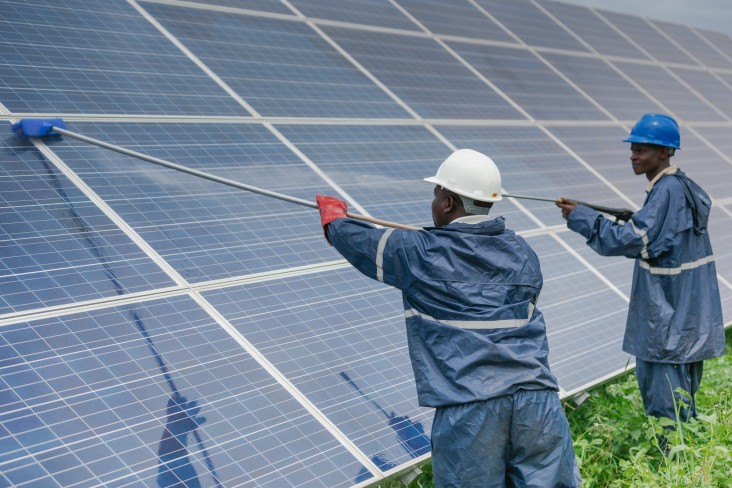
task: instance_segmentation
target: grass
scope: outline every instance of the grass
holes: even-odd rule
[[[591,390],[589,398],[579,407],[565,401],[565,410],[571,427],[575,450],[583,480],[583,487],[634,488],[649,487],[688,488],[732,487],[732,327],[726,334],[727,352],[723,357],[705,361],[702,384],[696,397],[698,417],[686,423],[675,424],[670,420],[649,418],[644,413],[641,399],[634,374],[629,374]],[[422,474],[409,484],[409,488],[433,488],[431,464],[427,463],[421,466]],[[380,484],[384,488],[404,488],[403,483],[393,479]],[[663,433],[668,440],[668,455],[665,455],[657,439]]]

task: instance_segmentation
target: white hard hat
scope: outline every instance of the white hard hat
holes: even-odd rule
[[[496,202],[501,200],[501,178],[499,170],[491,158],[479,152],[469,149],[461,149],[452,153],[439,167],[435,176],[423,179],[425,181],[439,185],[444,188],[467,198],[483,202]]]

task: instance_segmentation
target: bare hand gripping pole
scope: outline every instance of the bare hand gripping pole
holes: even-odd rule
[[[616,221],[628,222],[633,214],[634,212],[629,209],[606,207],[572,199],[565,199],[569,200],[577,205],[583,205],[602,213],[605,213],[614,217]],[[540,197],[509,194],[503,193],[501,196],[511,198],[544,201],[557,203],[560,199],[555,199]]]
[[[226,185],[281,200],[312,208],[318,209],[317,203],[245,184],[237,181],[221,177],[155,157],[141,153],[119,146],[73,132],[66,129],[62,119],[24,119],[13,125],[13,130],[27,137],[42,137],[57,134],[69,137],[132,157]],[[368,222],[378,225],[409,230],[420,230],[422,228],[382,220],[358,214],[347,212],[347,217]]]

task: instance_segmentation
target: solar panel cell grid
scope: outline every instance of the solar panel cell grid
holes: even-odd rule
[[[415,225],[432,225],[430,210],[433,185],[424,182],[422,178],[434,175],[439,165],[451,152],[449,148],[423,127],[405,126],[277,126],[283,134],[312,160],[317,162],[319,168],[341,188],[376,218]]]
[[[647,20],[627,15],[600,10],[599,14],[615,26],[620,31],[632,42],[637,46],[647,52],[654,58],[663,62],[683,64],[698,65],[699,64],[666,38],[657,30]]]
[[[138,482],[149,484],[187,480],[205,485],[237,483],[257,484],[259,478],[269,478],[279,483],[290,484],[286,468],[297,458],[321,464],[322,472],[298,472],[308,486],[348,486],[362,467],[312,417],[242,350],[236,342],[188,297],[169,299],[12,325],[0,329],[6,358],[12,358],[13,365],[3,367],[3,382],[12,389],[15,401],[0,406],[0,423],[12,437],[5,452],[3,473],[13,482],[57,483],[66,487],[69,481],[122,484]]]
[[[619,120],[635,120],[638,116],[639,110],[654,113],[663,113],[664,109],[604,61],[597,59],[548,53],[542,53],[543,58],[561,72],[604,109]]]
[[[509,97],[536,119],[571,120],[607,120],[608,116],[601,112],[595,105],[572,86],[553,71],[536,56],[529,51],[463,43],[450,43],[450,46]]]
[[[503,42],[516,43],[516,40],[494,21],[469,2],[448,2],[433,0],[399,0],[399,4],[405,9],[419,22],[434,34],[466,37]]]
[[[411,432],[429,432],[429,420],[425,418],[427,412],[416,409],[416,395],[403,332],[404,320],[398,292],[360,275],[353,268],[206,292],[204,296],[320,409],[324,411],[369,457],[378,456],[384,470],[426,453],[428,442],[427,436],[402,445],[390,446],[394,435],[407,435]],[[401,405],[409,410],[394,412],[395,405]],[[376,364],[370,359],[377,356],[380,361]],[[400,423],[392,420],[408,416]]]
[[[528,238],[528,242],[542,258],[542,273],[544,277],[544,285],[538,306],[545,317],[550,350],[550,364],[562,387],[566,390],[573,390],[585,383],[590,369],[594,378],[615,372],[629,356],[620,350],[620,339],[624,325],[627,302],[593,274],[592,270],[582,264],[549,236]],[[605,351],[602,359],[597,357],[597,350]],[[586,361],[590,357],[594,357],[593,361]],[[608,351],[608,343],[613,345]]]
[[[186,279],[197,282],[332,260],[338,257],[322,239],[316,211],[164,168],[83,143],[63,142],[51,146],[83,180],[121,216]],[[328,188],[327,184],[262,126],[219,124],[132,124],[78,124],[78,131],[133,150],[257,187],[313,201],[317,189]],[[154,142],[149,134],[136,144],[131,143],[132,135],[147,132],[154,135]]]
[[[422,117],[429,118],[481,118],[488,114],[497,119],[514,119],[521,118],[520,114],[489,87],[432,39],[351,30],[327,27],[322,29],[375,76]]]
[[[53,2],[16,3],[7,1],[3,7],[2,31],[8,33],[0,43],[0,58],[5,61],[0,70],[0,101],[12,111],[23,112],[104,113],[219,115],[246,115],[246,111],[230,102],[225,92],[193,64],[149,23],[141,18],[128,3],[116,0],[105,3],[105,9],[98,8],[98,2],[82,1],[59,5]]]
[[[0,314],[114,296],[172,286],[173,282],[150,258],[63,175],[39,154],[33,146],[6,135],[0,143],[2,150],[0,176],[0,285],[3,291],[0,295]],[[0,125],[9,134],[8,124]]]
[[[681,82],[673,77],[663,70],[652,70],[643,65],[614,61],[613,64],[661,103],[666,108],[662,113],[669,112],[682,119],[690,122],[699,121],[721,121],[725,118],[718,113],[715,109],[692,92]]]
[[[669,24],[664,22],[652,21],[651,23],[663,31],[665,35],[671,38],[695,59],[701,63],[711,68],[732,69],[732,61],[722,55],[718,50],[711,48],[709,42],[689,27]]]
[[[551,48],[587,52],[586,47],[529,0],[515,0],[511,2],[503,2],[499,0],[476,0],[476,3],[486,10],[522,41],[531,46],[543,48]]]
[[[725,84],[710,72],[704,71],[676,68],[671,71],[680,78],[685,83],[690,86],[706,100],[710,104],[723,114],[726,119],[732,120],[732,89]]]
[[[160,5],[148,5],[147,9],[152,14],[256,110],[264,115],[281,116],[372,117],[403,117],[406,113],[382,91],[307,25],[297,22],[235,15]]]
[[[554,1],[538,1],[540,5],[557,18],[563,24],[600,54],[608,56],[615,56],[648,60],[647,56],[618,33],[599,16],[589,9]]]
[[[376,26],[384,28],[414,31],[420,30],[416,24],[410,20],[388,1],[375,2],[371,0],[290,0],[290,3],[304,15],[311,18],[332,20],[370,26]]]

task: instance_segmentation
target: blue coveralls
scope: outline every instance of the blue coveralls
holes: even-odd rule
[[[328,238],[337,250],[363,274],[402,290],[409,349],[420,405],[437,408],[431,434],[434,479],[436,487],[503,487],[507,481],[517,487],[576,487],[579,481],[569,428],[557,394],[558,384],[547,364],[548,348],[543,317],[535,305],[543,283],[537,256],[523,239],[505,228],[503,217],[491,220],[483,216],[468,216],[441,227],[415,231],[380,229],[353,219],[337,219],[326,227]]]
[[[583,235],[589,246],[601,255],[612,256],[620,255],[635,259],[632,288],[623,346],[624,351],[636,357],[636,371],[646,413],[650,415],[675,419],[674,398],[678,402],[682,397],[671,392],[680,386],[693,396],[700,383],[703,360],[720,356],[726,351],[721,304],[713,253],[707,229],[711,200],[701,188],[674,165],[664,170],[649,183],[645,203],[626,224],[614,223],[586,206],[578,206],[570,213],[567,224],[569,228]],[[684,420],[696,414],[693,401],[682,407],[680,418]]]

